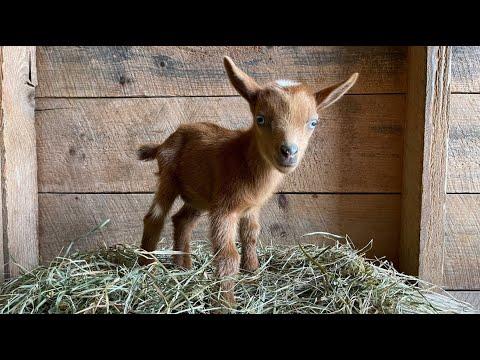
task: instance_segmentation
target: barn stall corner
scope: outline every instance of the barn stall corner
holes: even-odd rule
[[[476,216],[480,205],[479,190],[478,84],[480,48],[472,47],[182,47],[66,47],[0,47],[2,128],[1,165],[1,260],[5,278],[14,278],[25,270],[47,265],[76,239],[110,218],[109,225],[74,243],[72,251],[87,252],[117,244],[138,245],[142,234],[142,219],[155,191],[155,164],[139,162],[135,150],[144,143],[162,142],[179,124],[206,121],[234,129],[248,126],[251,117],[248,105],[229,84],[221,58],[227,54],[246,72],[260,82],[284,78],[302,81],[315,88],[321,88],[338,82],[354,72],[360,73],[359,79],[348,94],[321,114],[321,122],[311,141],[311,149],[297,170],[286,178],[280,189],[261,211],[261,243],[291,246],[300,241],[321,246],[326,242],[302,234],[319,231],[349,236],[356,249],[364,248],[372,241],[365,255],[385,259],[400,271],[437,285],[459,298],[478,306],[480,283],[478,252],[480,248],[480,225]],[[203,218],[193,233],[194,239],[207,239],[209,225]],[[170,220],[163,234],[168,243],[173,234]],[[176,201],[172,213],[181,206]]]

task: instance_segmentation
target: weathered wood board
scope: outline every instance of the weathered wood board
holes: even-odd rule
[[[1,194],[2,238],[2,254],[5,261],[5,272],[7,276],[19,275],[21,268],[29,270],[38,263],[37,214],[38,210],[37,193],[37,169],[36,142],[34,120],[36,75],[35,60],[35,47],[19,46],[4,46],[0,54],[1,75],[0,118],[1,122],[0,131]]]
[[[409,47],[408,87],[404,141],[402,200],[402,220],[400,248],[400,258],[401,270],[436,284],[441,284],[443,276],[446,181],[446,170],[448,139],[451,48],[447,46]]]
[[[449,137],[447,183],[447,192],[452,193],[480,193],[480,94],[451,94],[451,108]]]
[[[156,162],[146,163],[136,160],[136,150],[141,143],[162,142],[179,124],[202,121],[208,121],[231,128],[239,128],[250,126],[251,118],[247,103],[240,97],[221,97],[207,98],[190,97],[184,98],[126,99],[37,99],[36,119],[39,185],[39,192],[137,192],[154,191]],[[286,192],[399,192],[401,185],[401,170],[402,136],[405,102],[404,95],[381,95],[353,96],[345,97],[324,112],[309,149],[301,165],[285,182],[280,190]]]
[[[453,46],[452,63],[452,92],[469,93],[480,93],[480,46]]]
[[[229,55],[242,68],[261,82],[284,78],[304,81],[316,88],[327,86],[344,79],[354,72],[360,72],[360,79],[352,89],[351,93],[404,93],[406,88],[405,66],[406,60],[406,47],[400,47],[337,46],[309,47],[184,47],[101,47],[58,46],[54,47],[38,47],[39,84],[36,97],[118,97],[141,96],[207,96],[236,95],[235,90],[230,86],[223,68],[222,56]]]
[[[7,239],[4,238],[4,225],[5,219],[4,221],[3,206],[3,190],[0,189],[0,250],[0,283],[4,282],[6,273],[4,248],[6,244]],[[1,45],[0,48],[0,124],[3,124],[3,111],[1,111],[2,98],[3,92],[2,93],[3,75],[3,71],[1,71],[3,67],[3,48]],[[0,169],[2,169],[4,161],[3,156],[0,156]],[[0,183],[3,179],[0,171]]]
[[[373,249],[376,256],[386,256],[396,263],[399,235],[400,195],[352,195],[280,194],[274,196],[262,210],[261,223],[263,228],[260,238],[262,242],[295,243],[303,233],[315,231],[327,231],[338,234],[348,234],[359,248],[373,239]],[[45,263],[60,252],[63,247],[67,247],[73,239],[88,232],[108,217],[112,222],[104,229],[75,245],[74,249],[94,249],[104,244],[111,245],[117,243],[139,243],[142,233],[143,219],[150,202],[153,198],[153,194],[39,194],[40,210],[39,214],[40,228],[39,232],[41,261]],[[208,232],[207,216],[204,216],[194,233],[194,238],[206,239]],[[169,220],[163,234],[169,241],[172,237],[171,220]],[[172,211],[172,215],[181,202],[177,200]]]
[[[444,276],[444,286],[448,289],[463,289],[480,290],[480,194],[447,194],[446,211],[445,245]]]
[[[447,174],[447,201],[446,205],[445,254],[444,286],[449,289],[472,290],[480,290],[480,119],[480,65],[480,47],[463,46],[454,46],[453,50],[452,67],[452,86],[450,123]],[[461,294],[475,294],[473,291]]]

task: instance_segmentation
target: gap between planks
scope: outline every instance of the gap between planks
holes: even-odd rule
[[[225,95],[150,95],[152,96],[146,95],[142,96],[140,95],[136,95],[128,96],[130,95],[114,96],[39,96],[35,99],[60,99],[58,100],[67,99],[155,99],[196,98],[239,98],[242,96],[236,95],[230,95]],[[345,96],[370,96],[393,95],[406,95],[406,92],[389,92],[367,93],[356,93],[352,92],[344,95]]]
[[[287,195],[297,195],[295,194],[302,195],[401,195],[401,192],[276,192],[273,194],[280,195],[282,194]],[[89,195],[94,194],[104,194],[108,195],[123,194],[153,194],[156,192],[150,191],[126,192],[45,192],[41,191],[37,194],[50,194],[54,195],[59,194],[59,195],[66,194],[85,194]]]

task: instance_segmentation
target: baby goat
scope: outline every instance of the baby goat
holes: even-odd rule
[[[186,253],[181,255],[174,255],[174,262],[178,265],[187,268],[191,267],[190,242],[192,231],[203,212],[210,212],[210,234],[215,256],[216,274],[220,278],[236,274],[240,267],[247,271],[255,271],[259,265],[256,253],[256,243],[260,228],[258,219],[260,209],[273,193],[286,174],[291,172],[297,167],[305,153],[310,138],[319,120],[317,111],[330,106],[349,90],[356,81],[358,74],[354,73],[348,80],[314,93],[305,85],[295,81],[279,80],[262,86],[236,66],[229,57],[224,57],[224,65],[231,83],[238,93],[248,101],[253,117],[253,123],[248,130],[230,130],[211,123],[183,124],[161,144],[153,146],[141,146],[138,157],[142,160],[157,160],[159,169],[159,184],[152,204],[144,219],[142,248],[147,251],[155,250],[167,215],[177,195],[183,199],[184,205],[172,218],[174,226],[174,250]],[[222,286],[227,301],[234,302],[232,281],[223,281]],[[237,223],[242,247],[241,260],[235,244]],[[148,264],[152,259],[140,258],[141,264]]]

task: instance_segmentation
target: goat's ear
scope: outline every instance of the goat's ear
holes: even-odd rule
[[[242,96],[251,103],[255,100],[257,94],[261,87],[255,82],[255,80],[238,68],[234,63],[228,56],[224,56],[224,65],[230,81],[233,86],[239,93]]]
[[[317,105],[317,110],[326,108],[331,105],[342,97],[355,83],[358,77],[358,73],[353,73],[348,80],[326,88],[315,93],[315,97]]]

